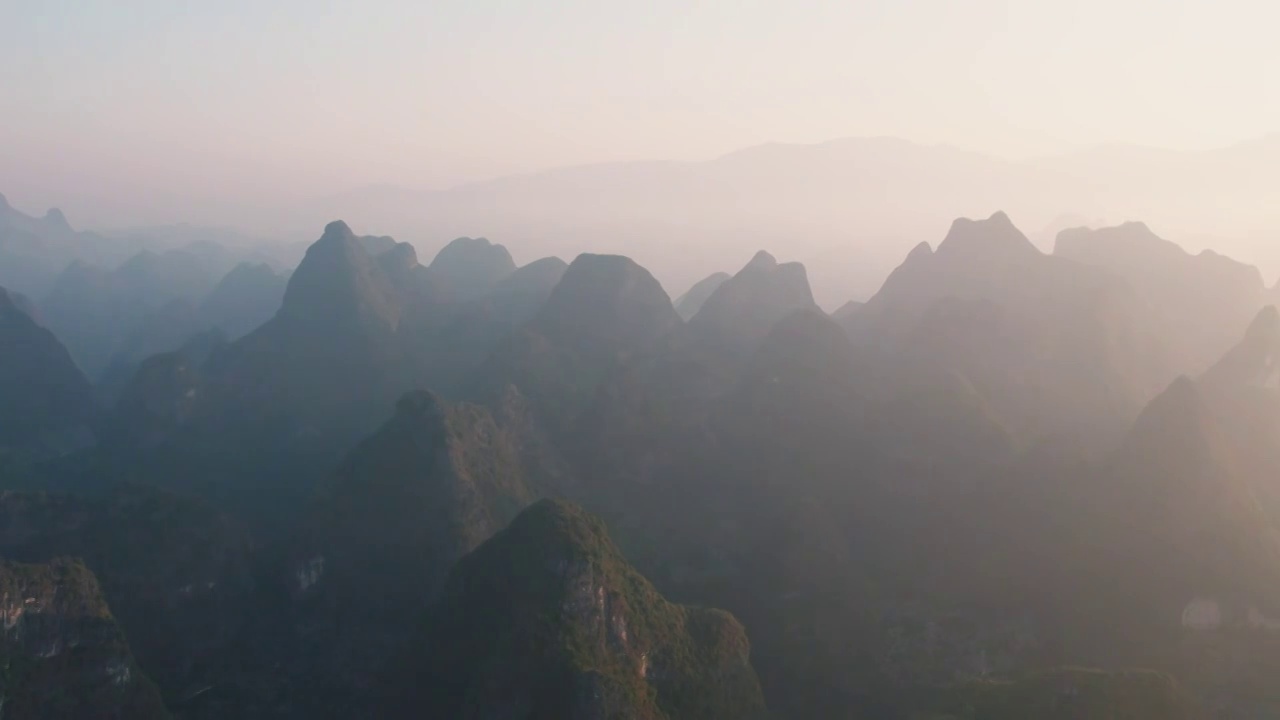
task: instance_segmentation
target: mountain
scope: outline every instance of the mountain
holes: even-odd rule
[[[123,630],[143,671],[158,683],[167,701],[178,703],[195,690],[229,680],[224,663],[252,612],[251,542],[239,524],[204,504],[149,488],[120,486],[89,496],[60,493],[0,493],[0,556],[25,562],[56,563],[60,557],[78,556],[95,576],[115,621]]]
[[[1041,478],[1039,491],[1012,490],[1017,495],[1038,497],[1033,503],[1010,502],[1010,522],[1020,513],[1032,521],[1017,532],[1024,555],[1021,575],[1039,578],[1033,595],[1062,662],[1105,667],[1147,667],[1174,673],[1188,690],[1208,703],[1239,711],[1275,712],[1265,683],[1254,669],[1276,666],[1280,649],[1271,630],[1280,611],[1280,549],[1273,519],[1257,491],[1271,480],[1255,477],[1229,430],[1216,416],[1203,386],[1183,376],[1149,404],[1115,451],[1096,464],[1065,473],[1047,466],[1027,468]],[[1056,570],[1047,574],[1034,569],[1053,566]],[[1082,576],[1095,579],[1081,585]]]
[[[315,506],[290,552],[289,590],[296,599],[286,622],[299,626],[297,656],[286,663],[292,673],[305,666],[315,677],[311,682],[327,691],[317,706],[357,708],[369,698],[361,693],[389,661],[403,651],[410,630],[416,627],[422,612],[436,597],[453,564],[501,529],[538,496],[541,478],[525,457],[529,429],[514,396],[498,418],[479,406],[447,403],[424,390],[402,396],[393,418],[355,448],[342,463],[332,484]]]
[[[256,529],[273,534],[286,532],[290,521],[301,516],[316,485],[358,440],[377,428],[398,398],[414,388],[430,387],[446,396],[458,395],[457,388],[517,325],[537,311],[558,281],[563,263],[545,260],[508,274],[475,300],[457,300],[440,291],[438,274],[419,264],[411,245],[391,241],[378,256],[369,256],[367,244],[340,221],[329,224],[290,277],[278,310],[270,319],[238,340],[196,353],[168,353],[147,361],[120,397],[115,461],[134,466],[132,470],[165,486],[184,488],[253,515]],[[505,249],[485,243],[481,253],[505,255]],[[495,401],[506,397],[505,385],[496,390]],[[452,261],[432,264],[448,269]]]
[[[1022,444],[1067,437],[1097,449],[1115,440],[1149,400],[1174,377],[1174,364],[1149,310],[1124,282],[1103,271],[1039,252],[1002,212],[983,220],[958,219],[935,252],[926,243],[916,247],[861,310],[845,318],[844,325],[870,357],[864,378],[869,392],[883,396],[906,389],[922,374],[957,374],[977,392],[998,423],[1015,431]]]
[[[1225,390],[1229,388],[1277,389],[1280,384],[1280,312],[1275,305],[1269,305],[1258,312],[1247,329],[1242,340],[1222,356],[1220,360],[1203,375],[1202,381],[1213,388]]]
[[[441,249],[427,269],[432,280],[441,286],[448,295],[458,300],[473,299],[485,294],[497,284],[516,270],[516,266],[505,246],[493,244],[486,238],[459,237]]]
[[[169,354],[147,362],[120,396],[121,443],[105,450],[103,457],[136,479],[199,494],[252,519],[257,531],[281,533],[301,512],[316,483],[359,438],[376,428],[398,396],[415,385],[419,372],[397,330],[403,306],[396,287],[343,222],[330,224],[290,278],[280,308],[269,321],[232,343],[207,347],[193,358],[191,353]]]
[[[672,605],[624,560],[600,521],[567,502],[546,500],[529,507],[504,530],[460,561],[448,578],[440,602],[428,611],[426,625],[395,673],[396,701],[389,716],[470,718],[497,717],[728,719],[767,717],[767,713],[749,657],[749,644],[741,625],[725,612]]]
[[[95,415],[95,400],[89,383],[76,366],[66,349],[50,331],[38,325],[22,307],[28,304],[21,298],[0,287],[0,344],[7,349],[0,356],[0,394],[4,399],[0,412],[0,449],[32,451],[38,454],[75,449],[93,441],[90,425]]]
[[[121,334],[117,341],[117,348],[111,355],[107,364],[97,376],[96,388],[101,401],[107,405],[114,403],[139,366],[146,358],[178,349],[188,342],[212,331],[200,316],[195,303],[185,299],[176,299],[147,312]]]
[[[277,274],[269,265],[242,263],[234,268],[223,277],[208,295],[201,300],[199,314],[204,324],[221,329],[228,339],[234,340],[247,334],[269,320],[281,306],[288,281],[288,274]]]
[[[196,313],[196,305],[213,287],[219,275],[214,275],[216,262],[192,250],[183,249],[160,252],[142,251],[114,270],[75,261],[61,273],[40,306],[49,326],[67,345],[77,363],[90,378],[97,380],[113,365],[131,368],[148,355],[174,349],[188,337],[205,329]]]
[[[87,717],[108,720],[158,720],[170,717],[153,685],[139,670],[122,633],[105,602],[94,575],[78,561],[61,559],[42,565],[27,565],[0,560],[0,613],[4,621],[4,631],[0,638],[0,654],[6,670],[0,678],[0,692],[6,717],[22,720],[79,720]]]
[[[393,237],[387,236],[359,236],[358,241],[368,254],[375,256],[379,255],[395,248],[399,244]]]
[[[795,263],[780,264],[767,252],[759,251],[742,270],[716,288],[689,322],[691,331],[703,334],[711,342],[728,344],[741,349],[749,349],[766,335],[778,321],[797,310],[816,309],[803,264]]]
[[[407,237],[452,237],[480,227],[528,255],[575,256],[582,252],[627,253],[670,287],[687,287],[723,267],[723,259],[786,241],[788,255],[806,263],[818,302],[829,309],[851,298],[867,298],[920,238],[931,237],[955,218],[1004,208],[1031,228],[1047,228],[1066,213],[1085,221],[1126,215],[1144,218],[1183,237],[1207,232],[1238,241],[1222,248],[1278,272],[1280,259],[1262,240],[1274,236],[1280,223],[1271,200],[1280,190],[1274,176],[1276,139],[1204,153],[1150,153],[1127,147],[1090,148],[1064,155],[1013,161],[943,145],[922,145],[895,138],[841,138],[814,144],[766,143],[702,161],[615,162],[562,168],[468,184],[447,190],[415,193],[389,189],[325,201],[329,211],[382,223]],[[1100,189],[1100,178],[1114,179]]]
[[[845,303],[831,313],[831,317],[837,321],[841,321],[845,320],[860,310],[866,304],[863,302],[851,300]]]
[[[126,447],[153,448],[161,444],[195,417],[195,413],[204,403],[205,386],[201,368],[211,355],[222,350],[227,343],[225,336],[215,330],[191,338],[177,350],[152,356],[143,361],[120,387],[109,419],[104,426],[105,442],[118,449]]]
[[[1208,250],[1192,255],[1173,243],[1157,236],[1143,223],[1131,222],[1120,226],[1095,230],[1084,228],[1065,230],[1058,235],[1054,250],[1055,255],[1102,268],[1122,278],[1134,288],[1142,300],[1157,309],[1161,330],[1169,333],[1182,371],[1191,374],[1201,373],[1234,344],[1241,331],[1264,305],[1269,304],[1268,292],[1259,269]]]
[[[395,336],[402,309],[395,287],[343,222],[328,224],[322,237],[308,249],[306,256],[290,278],[280,307],[272,319],[211,358],[205,369],[228,394],[214,399],[216,404],[232,404],[237,412],[255,414],[258,418],[275,417],[288,424],[299,423],[322,433],[342,427],[361,433],[376,425],[383,411],[408,384],[410,371],[404,350]]]
[[[1088,178],[1064,184],[1060,174],[944,146],[925,146],[890,138],[848,138],[810,145],[776,143],[748,148],[702,162],[622,162],[563,168],[469,184],[448,190],[415,194],[391,193],[349,198],[333,208],[354,217],[375,217],[407,236],[452,236],[480,226],[529,254],[571,256],[584,252],[628,254],[671,287],[687,287],[722,267],[723,258],[747,253],[785,238],[790,256],[813,261],[816,293],[825,305],[874,293],[876,284],[917,238],[964,214],[1005,205],[1046,222],[1067,207],[1093,208]],[[838,259],[822,263],[835,247]]]
[[[717,288],[733,276],[724,272],[716,272],[697,282],[685,293],[675,300],[674,305],[683,320],[687,321],[697,314],[701,307]]]
[[[528,399],[532,412],[544,422],[549,433],[563,432],[591,400],[597,388],[621,359],[650,345],[683,323],[660,284],[645,270],[627,257],[583,254],[574,260],[541,308],[524,327],[507,337],[475,372],[465,393],[488,403],[504,397],[508,386],[514,386]]]
[[[526,324],[541,309],[568,268],[560,258],[544,258],[519,268],[496,283],[484,295],[461,301],[444,292],[445,286],[432,282],[430,274],[424,273],[422,278],[426,301],[418,303],[416,316],[409,319],[411,328],[407,333],[417,360],[428,372],[423,384],[451,396],[456,395],[476,368],[518,328]]]
[[[1142,578],[1143,591],[1176,605],[1171,609],[1181,616],[1183,607],[1200,597],[1221,598],[1224,605],[1240,603],[1271,615],[1280,614],[1280,547],[1271,523],[1238,464],[1230,441],[1222,432],[1202,391],[1190,380],[1182,377],[1148,406],[1115,456],[1111,470],[1115,485],[1116,532],[1125,534],[1125,544],[1113,549],[1113,558],[1131,561],[1134,578]]]
[[[0,284],[33,296],[42,297],[48,290],[55,277],[67,264],[76,259],[99,255],[105,248],[93,238],[77,234],[67,223],[61,211],[52,208],[42,217],[29,216],[10,206],[4,196],[0,194]]]
[[[1280,461],[1280,315],[1275,306],[1268,306],[1259,312],[1239,342],[1196,381],[1213,411],[1218,425],[1233,444],[1242,470],[1252,481],[1255,492],[1273,519],[1280,519],[1280,491],[1271,480],[1272,470]]]
[[[593,467],[583,472],[585,478],[645,475],[655,454],[665,455],[703,424],[715,400],[731,389],[740,379],[754,353],[771,331],[784,319],[802,310],[816,310],[802,264],[792,263],[779,265],[768,253],[761,251],[738,273],[718,285],[689,322],[675,325],[665,334],[630,353],[607,375],[590,408],[578,422],[579,449],[585,451],[582,460]]]
[[[360,242],[345,223],[337,221],[327,225],[321,238],[308,248],[306,255],[290,279],[277,318],[280,322],[310,328],[328,327],[333,330],[363,333],[387,332],[394,329],[399,318],[399,309],[394,302],[394,293],[390,282],[375,264]]]
[[[515,270],[498,281],[489,292],[484,301],[496,316],[509,319],[513,324],[519,324],[531,319],[548,299],[568,270],[569,265],[556,256],[536,260]]]

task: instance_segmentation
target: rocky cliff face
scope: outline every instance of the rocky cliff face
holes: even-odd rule
[[[344,460],[330,489],[316,505],[300,538],[294,543],[282,579],[293,599],[285,622],[296,628],[294,656],[283,665],[325,687],[334,702],[358,708],[387,661],[405,648],[406,629],[415,627],[455,562],[504,527],[537,496],[536,482],[524,459],[521,419],[513,413],[495,417],[479,406],[446,403],[425,390],[405,395],[398,403],[394,417],[361,444]]]
[[[92,573],[78,561],[59,559],[45,565],[24,565],[0,560],[0,710],[4,718],[18,720],[158,720],[169,717],[157,690],[139,670],[123,634],[109,610]]]
[[[524,512],[508,528],[461,561],[451,575],[439,604],[430,611],[426,627],[397,671],[392,716],[431,718],[592,718],[679,719],[760,718],[767,716],[742,627],[727,613],[679,606],[667,602],[623,559],[599,520],[562,501],[541,501]]]
[[[129,644],[147,675],[157,681],[168,702],[180,703],[188,693],[227,681],[221,661],[235,642],[253,609],[248,538],[236,524],[200,503],[147,488],[122,488],[97,498],[38,493],[0,493],[0,555],[25,562],[48,563],[66,555],[83,558],[84,576],[90,578],[103,614],[109,601],[112,629],[128,633]],[[71,579],[83,576],[63,573]]]

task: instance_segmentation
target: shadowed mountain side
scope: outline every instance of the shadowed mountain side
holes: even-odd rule
[[[515,272],[517,268],[505,246],[490,243],[489,239],[462,237],[451,242],[441,249],[427,270],[433,282],[441,286],[444,292],[455,301],[473,300],[486,294],[497,284]]]
[[[649,346],[683,323],[659,283],[647,271],[626,257],[583,255],[574,260],[537,314],[521,329],[504,339],[487,360],[478,368],[467,385],[466,396],[490,403],[500,400],[512,385],[529,400],[531,411],[552,435],[566,431],[579,413],[588,405],[602,382],[622,359]]]
[[[456,561],[493,535],[554,483],[554,464],[538,462],[535,437],[518,396],[512,395],[496,417],[479,406],[447,403],[422,390],[404,395],[397,404],[394,417],[350,452],[309,510],[301,531],[288,543],[287,564],[278,575],[286,603],[279,607],[278,625],[286,630],[263,653],[276,653],[292,682],[317,687],[317,693],[299,704],[319,712],[367,713],[374,699],[369,689],[387,663],[406,649],[406,641]]]
[[[202,301],[199,311],[202,320],[212,327],[218,328],[231,340],[235,340],[247,334],[269,320],[280,308],[288,282],[288,274],[277,274],[269,265],[245,263],[235,266]]]
[[[458,719],[519,716],[576,719],[625,717],[649,720],[745,720],[768,717],[749,657],[749,645],[743,628],[728,613],[670,604],[624,560],[599,520],[566,502],[544,500],[527,509],[507,528],[462,560],[450,575],[440,602],[428,612],[426,624],[393,674],[396,699],[388,716],[410,718],[449,717]]]
[[[162,720],[170,717],[153,684],[138,669],[124,636],[106,604],[93,573],[77,560],[59,559],[48,564],[29,565],[0,560],[0,594],[5,631],[0,637],[0,655],[6,668],[0,682],[6,717],[22,720],[80,720],[87,717],[108,720]]]
[[[558,258],[544,258],[519,268],[499,281],[484,296],[454,304],[436,304],[416,319],[421,324],[405,330],[412,352],[426,371],[425,384],[448,396],[454,396],[472,374],[511,334],[531,320],[541,310],[569,266]]]
[[[798,263],[779,264],[766,252],[760,250],[742,270],[716,288],[689,322],[692,330],[703,335],[708,342],[726,344],[729,351],[750,351],[780,320],[796,310],[817,308],[810,290],[804,266]]]
[[[93,442],[93,436],[89,429],[97,410],[92,390],[66,349],[50,331],[37,324],[23,307],[28,305],[26,301],[0,288],[0,357],[0,452],[8,450],[45,454],[76,449]]]
[[[240,524],[199,502],[146,487],[118,487],[89,497],[52,493],[0,493],[0,556],[27,562],[55,562],[61,556],[79,556],[95,575],[143,670],[158,683],[167,701],[177,705],[195,690],[236,681],[233,658],[241,649],[237,641],[255,610],[249,537]]]

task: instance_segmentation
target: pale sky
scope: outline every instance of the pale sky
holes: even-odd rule
[[[767,141],[816,142],[836,137],[886,135],[1020,157],[1115,141],[1186,150],[1224,146],[1279,131],[1280,4],[1262,0],[863,0],[730,0],[621,2],[614,0],[338,0],[0,0],[0,192],[37,203],[61,195],[145,194],[158,203],[198,196],[211,203],[256,195],[266,201],[382,183],[435,188],[513,171],[618,159],[702,159]]]

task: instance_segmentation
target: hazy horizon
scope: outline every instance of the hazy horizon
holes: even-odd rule
[[[628,253],[654,270],[674,292],[760,248],[809,264],[850,269],[817,282],[828,304],[866,295],[915,243],[939,241],[951,219],[1006,211],[1043,249],[1065,216],[1091,224],[1141,221],[1194,252],[1208,247],[1260,266],[1269,279],[1280,273],[1280,223],[1274,167],[1280,155],[1280,94],[1260,92],[1280,58],[1268,34],[1280,10],[1247,2],[1162,4],[1092,0],[1060,8],[1025,2],[805,3],[781,11],[765,3],[659,2],[640,8],[562,0],[521,8],[502,3],[331,3],[320,9],[298,2],[187,7],[149,0],[124,10],[97,1],[16,6],[7,16],[8,41],[0,50],[0,78],[10,100],[0,141],[0,190],[16,208],[35,215],[58,206],[76,228],[108,231],[177,223],[234,228],[264,239],[312,240],[327,221],[341,217],[358,230],[411,241],[427,256],[455,236],[488,236],[523,260],[588,251]]]

